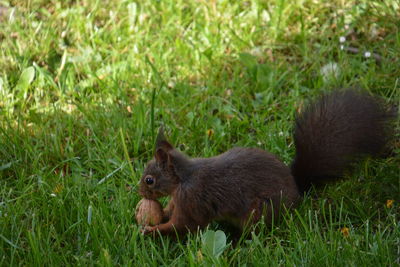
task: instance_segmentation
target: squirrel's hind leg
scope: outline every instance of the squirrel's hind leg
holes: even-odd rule
[[[242,229],[252,226],[257,223],[263,218],[268,225],[270,225],[279,218],[280,213],[282,208],[281,206],[282,201],[280,199],[272,197],[274,198],[256,198],[253,202],[247,214],[241,219],[241,223]]]

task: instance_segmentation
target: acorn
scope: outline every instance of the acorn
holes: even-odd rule
[[[140,200],[136,207],[136,218],[137,222],[141,225],[146,225],[152,226],[160,224],[162,220],[163,216],[163,211],[162,206],[157,200],[153,200],[147,199],[143,198],[145,199]]]

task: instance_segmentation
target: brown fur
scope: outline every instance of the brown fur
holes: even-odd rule
[[[289,208],[297,203],[301,195],[315,179],[341,175],[344,168],[354,161],[353,159],[360,154],[375,154],[382,150],[388,139],[389,132],[375,130],[386,126],[392,116],[384,110],[378,100],[352,90],[348,90],[324,96],[308,108],[296,121],[295,138],[297,153],[291,169],[271,153],[255,148],[234,148],[220,155],[209,158],[190,158],[177,150],[167,141],[161,130],[158,136],[154,158],[147,165],[141,181],[140,193],[144,198],[154,199],[169,195],[171,200],[164,212],[165,216],[162,224],[145,228],[144,233],[159,232],[164,235],[182,234],[204,228],[213,220],[226,221],[240,229],[246,225],[258,222],[264,214],[267,224],[278,215],[283,206]],[[146,177],[154,178],[154,183],[150,185],[145,184]]]

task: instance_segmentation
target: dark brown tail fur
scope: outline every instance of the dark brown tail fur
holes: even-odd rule
[[[394,110],[388,111],[379,99],[353,89],[348,89],[341,91],[337,91],[323,96],[317,101],[308,106],[296,119],[294,138],[296,149],[296,155],[291,167],[292,173],[295,178],[300,192],[308,191],[312,184],[325,180],[342,176],[344,169],[365,155],[376,155],[383,151],[391,136],[389,124],[396,114]]]

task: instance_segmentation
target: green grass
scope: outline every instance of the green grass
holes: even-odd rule
[[[136,188],[146,161],[151,158],[156,130],[162,123],[166,125],[170,139],[183,151],[192,156],[212,156],[235,146],[255,146],[271,151],[289,165],[294,153],[291,131],[295,112],[308,100],[323,92],[339,87],[357,86],[381,96],[389,103],[400,105],[400,30],[398,1],[313,1],[309,0],[233,1],[138,1],[110,0],[106,1],[82,0],[72,1],[16,0],[1,1],[0,26],[0,266],[116,265],[153,266],[163,265],[282,266],[397,266],[400,261],[400,142],[395,143],[392,154],[384,159],[367,159],[343,180],[312,192],[297,209],[288,213],[283,220],[272,227],[259,226],[263,230],[234,247],[229,245],[218,258],[205,253],[199,233],[182,242],[141,236],[133,216],[134,208],[139,199]],[[323,76],[320,69],[333,61],[341,71],[338,75]],[[361,52],[354,54],[340,50],[340,36],[346,36],[345,46],[357,47]],[[366,50],[381,55],[381,61],[362,57]],[[349,227],[349,234],[346,238],[340,230]],[[388,199],[395,200],[392,208],[385,205]],[[214,133],[210,138],[207,133],[210,128]],[[216,223],[210,229],[221,229]]]

